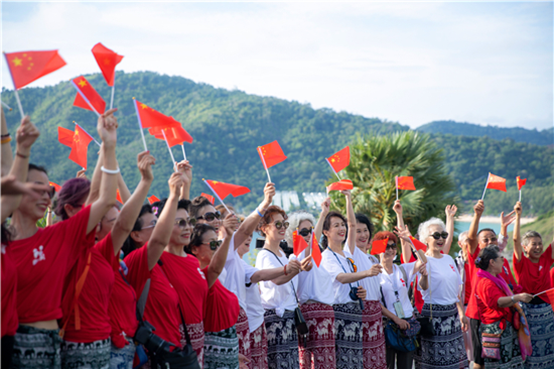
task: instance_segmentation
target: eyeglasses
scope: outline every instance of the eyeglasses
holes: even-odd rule
[[[220,219],[221,215],[222,214],[218,211],[214,212],[216,213],[210,212],[205,213],[203,216],[199,216],[195,219],[199,220],[202,219],[208,221],[206,222],[211,222],[215,220],[216,219]]]
[[[444,239],[446,239],[448,236],[448,232],[444,231],[440,233],[438,232],[433,233],[433,234],[429,236],[432,237],[436,240],[438,240],[442,237]]]
[[[309,235],[311,233],[311,229],[305,228],[301,229],[298,233],[302,236],[305,237]]]
[[[289,226],[289,222],[286,222],[276,221],[274,224],[277,230],[279,230],[284,227],[286,230]]]
[[[157,219],[153,219],[148,226],[142,227],[140,230],[148,229],[153,228],[155,227],[157,223]]]
[[[397,248],[397,244],[393,242],[394,243],[387,244],[386,249],[395,249]]]
[[[196,225],[197,221],[195,218],[189,218],[188,221],[185,219],[180,218],[182,219],[177,219],[174,224],[177,225],[182,228],[186,228],[187,227],[187,223],[190,227],[194,227]]]
[[[211,241],[208,243],[204,243],[205,245],[209,245],[210,249],[213,251],[217,250],[217,248],[221,245],[223,241],[222,240],[218,240],[216,241]]]

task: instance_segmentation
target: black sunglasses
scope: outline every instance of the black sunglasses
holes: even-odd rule
[[[219,240],[215,241],[211,241],[208,243],[205,244],[209,245],[210,249],[213,251],[217,250],[217,248],[221,245],[223,241],[222,240]]]
[[[436,232],[431,235],[429,235],[435,239],[435,240],[439,240],[442,236],[443,239],[446,239],[448,236],[449,235],[448,232],[444,231],[440,233],[438,232]]]
[[[180,227],[185,228],[187,227],[187,223],[190,227],[194,227],[196,225],[197,221],[195,218],[189,218],[188,221],[185,219],[181,219],[183,218],[177,220],[176,219],[174,224],[179,226]]]
[[[220,219],[221,215],[222,214],[218,211],[214,212],[216,213],[210,212],[205,213],[203,216],[201,216],[197,217],[198,221],[199,219],[203,219],[207,221],[207,222],[211,222],[215,220],[213,219]]]
[[[309,235],[311,233],[311,229],[305,228],[301,229],[298,233],[302,236],[305,237]]]
[[[289,226],[289,222],[286,222],[276,221],[274,224],[277,230],[280,230],[283,226],[286,230]]]
[[[397,244],[393,242],[394,243],[387,244],[386,249],[396,249],[397,245]]]

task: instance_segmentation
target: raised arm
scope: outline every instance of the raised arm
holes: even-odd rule
[[[351,190],[344,190],[340,192],[345,195],[348,230],[347,240],[349,249],[351,254],[353,255],[355,250],[356,244],[356,220],[352,202],[351,194]]]
[[[405,263],[409,263],[411,259],[412,254],[411,243],[408,237],[411,235],[407,226],[405,226],[403,218],[403,209],[400,200],[396,200],[393,207],[393,210],[396,214],[397,219],[396,234],[400,237],[402,250],[402,256]]]
[[[500,233],[498,236],[498,244],[500,251],[504,251],[507,245],[508,239],[507,227],[515,220],[515,211],[513,211],[508,214],[505,217],[503,211],[500,216],[501,228]]]
[[[118,255],[120,250],[128,236],[132,232],[135,222],[140,212],[153,180],[153,175],[151,166],[155,164],[155,158],[146,151],[139,154],[137,158],[137,164],[141,175],[141,179],[132,196],[125,203],[113,227],[111,234],[114,251],[114,255]]]
[[[100,190],[100,195],[98,199],[92,203],[86,232],[87,234],[96,228],[97,224],[101,221],[102,217],[116,204],[117,178],[118,169],[115,152],[117,137],[116,131],[117,127],[117,119],[113,114],[118,110],[114,108],[107,111],[98,118],[97,130],[102,141],[101,150],[103,153],[103,162],[104,172],[101,179]]]
[[[401,228],[405,227],[404,226],[403,213],[403,209],[400,200],[396,200],[393,206],[393,210],[396,214],[397,218],[397,226]]]
[[[102,173],[101,168],[104,164],[104,153],[101,147],[99,152],[97,162],[93,174],[91,181],[89,194],[86,201],[85,205],[87,206],[95,202],[99,198],[100,194],[100,189],[102,177]],[[84,169],[77,172],[77,178],[84,174],[86,170]],[[119,172],[118,176],[121,174]]]
[[[43,185],[35,183],[27,182],[24,183],[16,180],[15,176],[11,175],[8,175],[1,178],[1,189],[2,193],[1,200],[1,217],[0,222],[4,222],[9,215],[18,208],[23,194],[31,196],[32,200],[38,200],[41,198],[45,191],[50,191],[51,189],[49,185]]]
[[[247,238],[251,236],[254,231],[260,220],[259,214],[264,214],[266,209],[270,206],[272,201],[275,194],[275,185],[272,183],[266,183],[264,190],[264,199],[257,208],[256,211],[252,212],[241,224],[235,234],[234,239],[234,250],[236,250]]]
[[[2,139],[1,148],[1,175],[2,177],[6,176],[9,172],[12,166],[13,162],[13,156],[10,142],[11,138],[9,134],[3,108],[0,105],[1,117],[1,141]]]
[[[444,254],[448,254],[450,250],[453,239],[454,233],[454,225],[455,221],[454,218],[457,211],[457,209],[456,205],[447,205],[445,209],[446,219],[446,231],[448,232],[448,236],[446,240],[445,239],[444,250]]]
[[[321,212],[314,230],[315,234],[317,240],[321,240],[321,237],[323,229],[323,225],[326,217],[330,210],[330,197],[328,197],[322,202],[321,207]]]
[[[473,255],[478,247],[478,241],[477,234],[479,226],[480,219],[485,209],[483,200],[479,200],[474,207],[474,214],[468,233],[468,240],[469,248],[468,252]]]
[[[521,261],[523,249],[521,244],[520,223],[522,211],[522,207],[520,202],[518,201],[514,207],[515,215],[515,219],[513,232],[514,250],[514,256],[518,262]]]
[[[226,262],[230,243],[232,237],[231,236],[236,228],[238,221],[236,215],[229,213],[226,217],[223,223],[227,236],[223,241],[222,245],[217,249],[212,258],[208,267],[207,272],[207,279],[209,288],[211,288],[223,270]]]
[[[168,182],[170,191],[169,196],[158,219],[147,245],[148,249],[148,262],[149,270],[152,270],[158,261],[169,242],[173,227],[175,223],[175,219],[179,198],[180,190],[183,184],[182,174],[175,172],[171,176]]]
[[[123,202],[124,205],[130,199],[131,195],[131,193],[125,182],[121,172],[118,175],[118,188],[122,202]]]

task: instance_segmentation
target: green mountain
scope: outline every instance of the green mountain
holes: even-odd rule
[[[185,144],[187,156],[193,166],[194,180],[192,190],[194,196],[208,190],[200,179],[205,178],[248,186],[253,192],[238,198],[226,198],[227,202],[249,211],[260,202],[267,177],[256,148],[277,139],[289,159],[269,169],[270,175],[278,190],[306,192],[325,192],[325,180],[330,179],[332,173],[325,159],[351,142],[359,135],[383,135],[410,129],[397,123],[325,109],[314,109],[308,104],[220,89],[180,77],[172,77],[150,72],[124,73],[118,71],[114,105],[120,110],[116,113],[119,121],[117,155],[122,172],[129,187],[133,189],[140,179],[136,164],[136,157],[143,147],[132,97],[180,121],[194,139],[193,144]],[[554,157],[552,147],[541,146],[509,140],[498,141],[487,137],[470,137],[435,134],[431,136],[444,151],[448,171],[454,177],[462,200],[473,201],[479,198],[489,171],[508,178],[512,187],[516,175],[529,178],[524,198],[530,199],[531,190],[542,189],[531,212],[541,213],[543,207],[554,208],[553,191],[543,195],[544,190],[552,187]],[[73,177],[80,168],[67,159],[70,149],[57,141],[57,126],[73,129],[74,120],[95,137],[96,114],[72,105],[76,92],[68,81],[57,85],[40,88],[25,88],[19,92],[23,107],[41,131],[41,136],[32,151],[32,161],[47,167],[52,181],[62,184],[66,179]],[[162,197],[168,194],[167,180],[173,169],[165,142],[156,139],[145,131],[148,148],[158,161],[154,169],[156,179],[149,193]],[[13,91],[3,90],[2,100],[16,109],[6,114],[12,136],[18,126],[19,114]],[[104,98],[109,102],[110,90],[99,73],[86,77]],[[95,162],[97,149],[93,142],[89,147],[89,179]],[[505,195],[505,201],[513,206],[514,198],[508,194],[493,194],[489,191],[486,198]],[[181,160],[183,156],[180,147],[173,147],[175,159]],[[496,211],[493,206],[486,209]]]
[[[465,136],[482,137],[486,136],[493,139],[500,140],[507,138],[511,139],[517,142],[525,142],[540,145],[554,145],[554,127],[540,131],[536,129],[531,130],[519,127],[508,128],[492,126],[481,126],[476,124],[455,122],[456,121],[434,121],[421,126],[416,129],[421,132],[430,133],[438,133]]]

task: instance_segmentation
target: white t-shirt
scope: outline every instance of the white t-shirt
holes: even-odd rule
[[[241,308],[246,311],[247,306],[246,301],[246,283],[250,283],[250,278],[258,270],[245,263],[247,267],[245,267],[239,254],[234,248],[234,234],[233,234],[224,269],[227,275],[224,279],[220,278],[220,282],[230,291],[234,293],[237,297]]]
[[[278,316],[282,317],[286,309],[292,311],[298,306],[293,291],[292,284],[294,284],[294,288],[297,289],[298,283],[298,276],[296,276],[290,281],[279,286],[271,281],[263,281],[259,282],[261,294],[262,304],[265,310],[275,309]],[[262,248],[258,253],[255,267],[258,269],[269,269],[281,267],[288,264],[289,261],[281,250],[281,256],[277,255],[281,263],[277,260],[276,256],[272,252]]]
[[[246,312],[248,319],[250,333],[254,331],[261,326],[264,322],[264,315],[265,311],[262,305],[259,284],[252,284],[248,287],[245,287],[246,293]],[[250,268],[257,270],[257,269],[250,266],[245,261],[241,259],[241,263],[245,269]]]
[[[435,258],[427,255],[427,269],[429,276],[429,286],[427,290],[421,290],[418,283],[418,287],[421,291],[423,299],[425,303],[431,303],[441,305],[449,305],[457,302],[460,288],[463,283],[456,265],[451,256],[447,255],[444,255],[440,258]]]
[[[322,254],[322,261],[320,267],[324,267],[331,277],[333,284],[333,292],[334,296],[333,300],[333,304],[343,304],[353,302],[349,295],[350,290],[350,286],[357,287],[359,283],[355,282],[350,284],[347,283],[343,284],[336,279],[339,274],[345,273],[351,273],[352,271],[350,264],[345,257],[335,253],[328,247]]]
[[[409,287],[415,277],[413,273],[415,262],[411,262],[413,263],[401,264],[405,271],[408,281],[406,281],[399,265],[393,264],[393,274],[388,274],[384,268],[383,271],[380,275],[380,283],[384,299],[386,304],[386,308],[394,314],[397,315],[393,304],[397,301],[401,302],[405,318],[410,318],[413,314],[413,307],[411,304],[408,294]],[[398,299],[395,293],[396,290],[398,293]]]
[[[298,277],[299,279],[297,292],[300,304],[307,302],[309,300],[313,300],[324,304],[331,305],[333,304],[334,297],[333,290],[333,280],[325,268],[320,263],[320,268],[312,261],[313,267],[309,272],[302,271]],[[298,257],[298,260],[302,260],[305,258],[306,250],[303,250]]]
[[[357,267],[358,272],[364,271],[369,269],[375,264],[379,264],[379,261],[374,256],[366,254],[362,251],[356,246],[354,248],[354,255],[351,254],[348,246],[348,239],[343,250],[345,254],[353,258],[354,262]],[[372,277],[367,277],[360,280],[359,283],[367,292],[366,300],[373,301],[380,301],[380,291],[379,287],[380,283],[380,279],[379,275]]]

